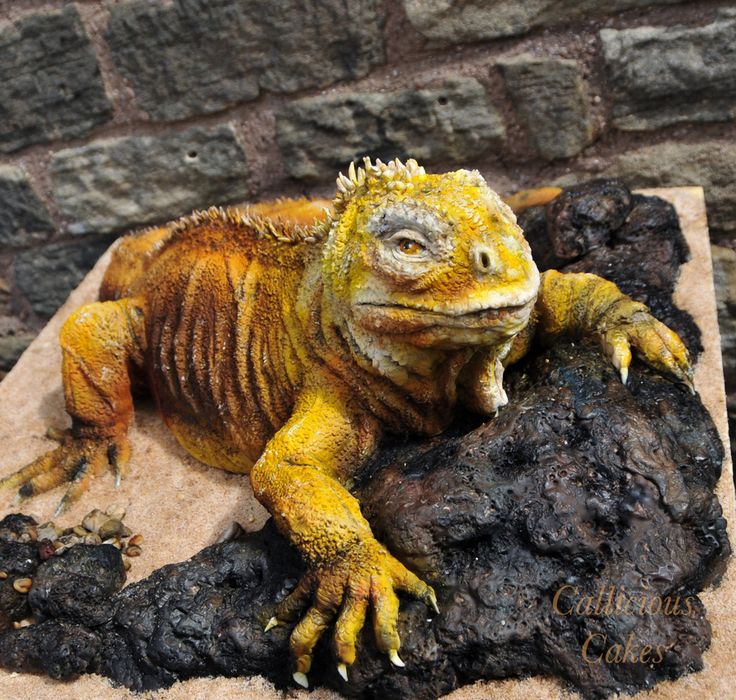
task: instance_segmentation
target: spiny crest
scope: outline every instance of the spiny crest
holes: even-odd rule
[[[288,244],[307,243],[313,243],[320,239],[320,232],[316,219],[313,225],[307,227],[293,224],[287,225],[279,218],[274,219],[264,216],[250,213],[247,208],[241,209],[234,207],[220,207],[214,206],[204,210],[198,210],[169,224],[170,231],[174,235],[188,231],[194,226],[205,224],[230,224],[250,231],[258,238],[265,238]]]
[[[385,164],[379,158],[373,163],[369,157],[364,157],[363,166],[356,169],[354,162],[350,163],[347,176],[340,172],[336,181],[337,193],[333,203],[333,208],[328,225],[341,214],[352,199],[363,194],[377,186],[392,190],[404,190],[411,186],[411,178],[424,176],[427,172],[413,159],[408,159],[405,164],[397,158]]]

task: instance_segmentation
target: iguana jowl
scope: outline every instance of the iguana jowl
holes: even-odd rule
[[[356,638],[371,607],[377,645],[399,666],[398,589],[437,607],[434,592],[378,543],[346,485],[386,433],[436,434],[448,425],[458,402],[490,416],[507,402],[502,383],[504,367],[522,357],[534,340],[550,340],[562,334],[596,336],[626,381],[633,346],[646,362],[692,387],[688,354],[677,336],[609,282],[590,274],[539,273],[513,213],[473,170],[428,175],[415,161],[372,164],[367,158],[363,167],[338,178],[338,193],[327,215],[311,200],[286,200],[242,210],[212,209],[120,241],[105,276],[98,301],[79,308],[61,330],[64,393],[73,425],[59,447],[2,481],[26,497],[70,481],[61,508],[81,495],[91,477],[110,466],[120,476],[131,454],[126,434],[132,417],[131,383],[143,381],[152,391],[170,428],[187,451],[209,465],[249,474],[255,495],[271,513],[279,529],[301,552],[309,569],[295,589],[278,607],[270,625],[299,620],[290,636],[297,683],[306,684],[313,649],[322,632],[334,622],[334,649],[342,676],[355,660]],[[673,474],[671,491],[680,488]]]

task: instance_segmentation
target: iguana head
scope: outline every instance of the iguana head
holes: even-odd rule
[[[350,325],[372,336],[389,336],[418,347],[460,348],[470,345],[493,345],[503,343],[526,325],[538,291],[539,274],[514,214],[488,186],[477,171],[460,170],[441,174],[427,174],[414,160],[385,164],[364,159],[364,168],[350,167],[348,176],[340,175],[333,213],[326,224],[328,231],[322,265],[322,275],[329,299]]]

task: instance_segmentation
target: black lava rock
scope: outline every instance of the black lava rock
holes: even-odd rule
[[[121,589],[125,580],[125,571],[120,551],[111,545],[85,545],[79,544],[72,547],[61,554],[50,558],[41,565],[33,579],[33,586],[28,595],[30,604],[38,620],[50,618],[67,621],[93,627],[110,620],[113,613],[109,603],[112,595]]]
[[[561,269],[568,261],[557,256],[548,234],[547,223],[546,206],[534,206],[520,213],[517,220],[524,233],[524,235],[530,246],[533,258],[540,271],[551,269]]]
[[[631,208],[631,191],[622,183],[615,180],[597,180],[566,189],[547,206],[547,219],[549,235],[556,255],[563,260],[575,259],[598,247],[608,243],[612,231],[622,226]]]
[[[535,351],[507,372],[508,405],[488,423],[463,414],[445,434],[431,440],[395,441],[377,452],[354,489],[376,534],[399,559],[437,588],[441,612],[437,616],[413,598],[402,601],[399,629],[406,668],[397,670],[376,649],[371,629],[365,629],[348,684],[337,674],[328,633],[317,646],[310,681],[361,698],[434,698],[471,681],[541,674],[558,676],[589,698],[633,692],[702,668],[702,655],[712,636],[698,592],[719,581],[731,551],[715,490],[724,450],[711,419],[698,397],[635,361],[626,387],[594,344],[562,343]],[[33,594],[25,597],[38,624],[0,635],[0,663],[7,668],[36,670],[62,679],[93,671],[135,690],[157,689],[193,676],[262,674],[282,688],[291,684],[287,626],[263,632],[276,604],[288,594],[303,571],[297,554],[269,523],[262,531],[207,548],[187,562],[170,565],[104,599],[120,579],[93,547],[77,546],[46,562],[19,553],[17,540],[0,541],[0,560],[36,569]],[[572,264],[578,269],[611,269],[608,275],[672,314],[692,348],[700,337],[688,316],[672,307],[671,294],[686,249],[671,211],[653,198],[626,197],[621,186],[606,182],[577,188],[555,212],[575,225],[586,216],[596,222],[582,233],[600,242]],[[64,583],[66,576],[94,593],[89,613]],[[599,218],[593,218],[595,189],[602,187],[606,200]],[[543,245],[546,230],[537,218],[536,245]]]
[[[680,229],[676,212],[671,204],[659,198],[633,194],[620,182],[609,180],[596,180],[567,190],[545,207],[533,207],[523,212],[518,219],[540,270],[557,269],[563,272],[587,272],[599,275],[616,283],[623,292],[648,305],[657,318],[678,332],[694,359],[701,351],[700,332],[690,315],[674,306],[672,296],[681,266],[689,257],[689,249]]]

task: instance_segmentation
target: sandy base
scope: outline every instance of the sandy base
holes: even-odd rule
[[[97,478],[80,502],[56,522],[64,526],[76,524],[91,508],[122,504],[127,508],[126,525],[144,536],[143,555],[134,561],[128,581],[138,580],[166,563],[186,559],[214,541],[233,519],[250,529],[259,529],[268,515],[254,499],[247,478],[205,467],[183,452],[149,403],[137,407],[135,427],[130,431],[133,450],[130,475],[116,491],[111,476]],[[107,259],[107,254],[74,292],[0,385],[0,475],[8,474],[54,445],[42,437],[48,425],[67,426],[60,380],[60,353],[56,339],[63,320],[79,305],[94,300]],[[704,201],[701,188],[673,188],[646,191],[670,200],[677,208],[693,259],[685,265],[676,296],[677,302],[694,316],[702,329],[705,351],[696,369],[695,384],[727,444],[726,407]],[[736,577],[732,563],[720,587],[702,594],[713,629],[713,644],[705,655],[705,670],[637,695],[641,698],[730,698],[736,683]],[[143,697],[112,686],[106,679],[94,675],[63,683],[35,675],[0,672],[0,690],[6,699],[75,700],[80,698],[111,699]],[[278,698],[285,697],[262,678],[238,679],[219,678],[191,680],[145,697],[167,700]],[[554,679],[534,678],[521,681],[485,682],[463,688],[447,696],[453,700],[551,698],[575,698]],[[718,489],[732,543],[736,543],[736,516],[731,464],[727,457]],[[58,489],[33,499],[24,509],[41,521],[49,520],[63,492]],[[336,693],[322,690],[309,694],[297,690],[287,693],[288,697],[339,698]],[[14,511],[11,493],[0,493],[0,515]]]

